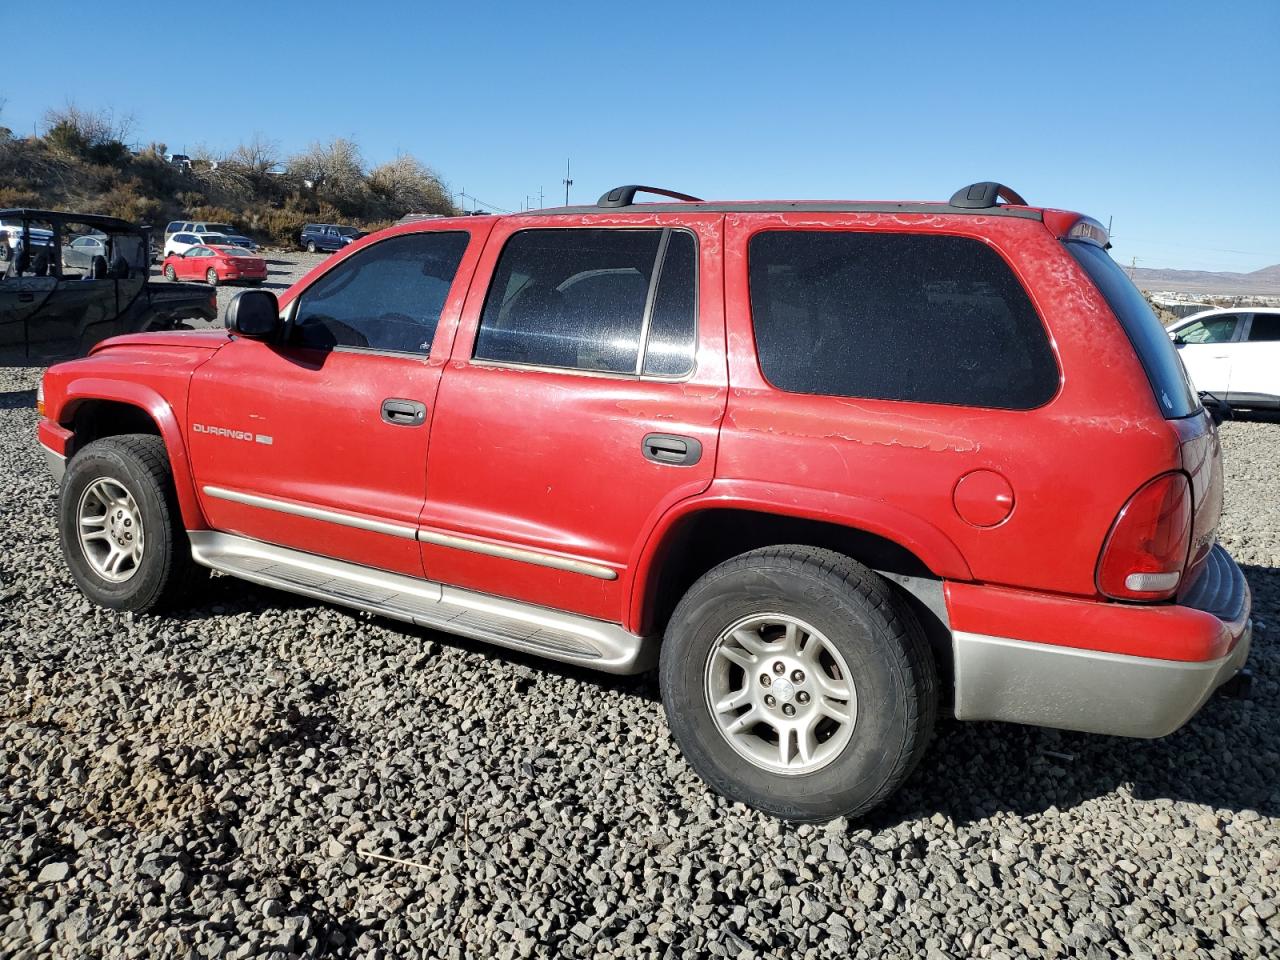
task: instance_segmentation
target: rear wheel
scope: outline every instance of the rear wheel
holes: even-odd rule
[[[176,269],[171,265],[166,265],[163,270],[163,274],[167,280],[173,282],[177,280]]]
[[[81,591],[95,603],[118,610],[147,611],[181,598],[206,572],[194,563],[177,506],[167,454],[161,437],[133,434],[100,439],[89,444],[72,457],[61,485],[59,505],[59,528],[61,547],[69,568]]]
[[[206,279],[209,285],[214,286],[218,286],[219,278],[215,268],[209,268],[206,273]]]
[[[314,241],[309,241],[306,246],[307,252],[314,254],[317,252],[317,247]]]
[[[690,588],[671,618],[662,650],[660,670],[663,701],[673,734],[691,765],[714,789],[730,798],[793,821],[812,821],[867,812],[892,794],[916,765],[928,743],[936,711],[936,669],[924,635],[912,612],[897,600],[887,582],[862,565],[839,553],[805,546],[781,546],[753,551],[715,567]]]

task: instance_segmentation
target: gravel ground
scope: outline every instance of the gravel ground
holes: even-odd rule
[[[55,491],[33,442],[35,369],[0,372],[0,725],[0,956],[681,957],[1280,957],[1280,470],[1280,422],[1229,423],[1224,429],[1229,479],[1223,540],[1246,566],[1256,599],[1255,693],[1251,702],[1215,700],[1185,730],[1158,742],[1128,741],[1001,725],[944,723],[925,762],[890,806],[863,822],[791,827],[709,795],[672,747],[652,680],[586,675],[219,577],[196,606],[165,618],[122,616],[89,606],[74,588],[56,549]]]
[[[267,260],[268,278],[260,287],[280,294],[315,266],[325,261],[331,254],[320,253],[314,254],[298,251],[265,250],[260,254]],[[223,315],[231,299],[246,286],[239,285],[222,285],[217,290],[219,318],[206,325],[212,327],[221,327]],[[160,263],[152,266],[152,277],[154,281],[164,283]],[[197,320],[191,324],[202,328],[202,322]]]

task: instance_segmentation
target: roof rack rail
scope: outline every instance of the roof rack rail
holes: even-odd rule
[[[963,187],[950,198],[950,205],[954,207],[977,209],[996,207],[1000,198],[1009,204],[1024,206],[1028,205],[1022,196],[1008,186],[995,182],[987,181],[976,183]]]
[[[611,190],[602,195],[596,205],[602,208],[613,208],[631,205],[634,201],[636,193],[641,192],[688,202],[702,202],[701,198],[655,187],[632,184],[618,187]]]

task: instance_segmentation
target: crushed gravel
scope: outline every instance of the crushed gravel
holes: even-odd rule
[[[1183,731],[1157,742],[1131,741],[1001,725],[944,723],[922,766],[891,804],[864,822],[791,827],[709,794],[672,746],[651,678],[618,680],[576,672],[218,576],[191,608],[163,617],[120,615],[90,606],[75,589],[57,551],[54,487],[33,440],[35,370],[0,370],[0,768],[0,957],[153,957],[869,957],[1280,957],[1280,422],[1228,423],[1223,430],[1229,481],[1222,539],[1247,569],[1257,614],[1252,701],[1213,700]]]

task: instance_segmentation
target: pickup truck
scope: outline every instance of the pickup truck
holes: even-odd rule
[[[1224,494],[1219,436],[1158,320],[1109,253],[1106,228],[1081,214],[1030,205],[1000,183],[965,186],[947,202],[711,202],[651,188],[617,187],[594,206],[411,222],[354,242],[283,295],[249,289],[229,305],[225,330],[118,337],[44,375],[38,436],[60,485],[59,524],[64,559],[84,595],[111,609],[147,610],[185,601],[205,569],[597,670],[629,674],[656,666],[670,730],[694,769],[719,793],[795,821],[861,814],[887,799],[923,756],[937,714],[1138,737],[1162,737],[1186,723],[1216,689],[1243,690],[1252,631],[1250,586],[1216,536]],[[642,188],[669,201],[635,203]]]
[[[178,329],[189,319],[215,320],[217,313],[216,293],[196,284],[162,284],[150,282],[149,231],[112,217],[41,210],[0,210],[0,243],[8,254],[0,267],[0,364],[37,366],[86,354],[96,343],[118,334]],[[93,256],[77,257],[88,237],[93,237]]]

